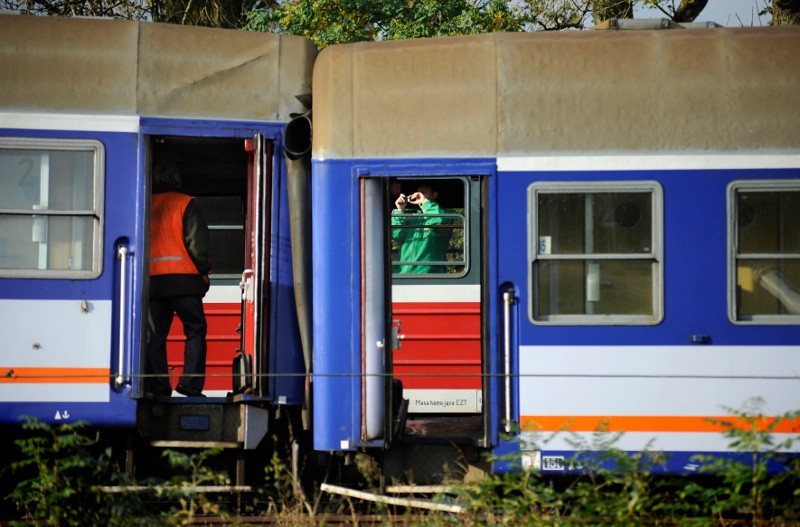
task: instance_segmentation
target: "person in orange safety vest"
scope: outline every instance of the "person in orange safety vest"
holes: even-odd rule
[[[190,397],[202,397],[205,373],[207,324],[201,300],[209,288],[209,232],[206,222],[191,197],[178,191],[183,180],[175,163],[163,163],[156,167],[153,174],[153,193],[151,197],[148,331],[145,396],[169,397],[172,390],[168,375],[166,344],[174,313],[181,320],[186,339],[184,350],[184,369],[176,387],[177,392]]]

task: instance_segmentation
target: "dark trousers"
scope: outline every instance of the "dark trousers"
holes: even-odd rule
[[[166,346],[167,337],[175,313],[183,324],[184,334],[186,338],[184,352],[184,373],[178,382],[182,385],[199,391],[203,389],[206,359],[206,342],[207,324],[203,309],[202,296],[171,296],[150,300],[148,323],[149,328],[147,352],[147,373],[156,375],[148,378],[145,391],[160,395],[169,395],[172,389],[167,375],[168,371]]]

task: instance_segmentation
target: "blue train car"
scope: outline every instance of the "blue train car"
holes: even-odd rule
[[[85,421],[97,426],[137,427],[148,443],[185,444],[216,442],[226,447],[254,448],[268,428],[269,408],[279,405],[301,406],[304,400],[304,363],[294,306],[286,164],[283,151],[283,130],[292,112],[304,112],[316,48],[303,38],[113,20],[52,18],[0,15],[0,62],[4,71],[0,107],[0,332],[5,336],[0,352],[0,423],[15,426],[25,415],[52,423]],[[184,175],[183,190],[194,197],[211,229],[212,285],[204,300],[209,323],[206,398],[144,401],[143,386],[147,307],[150,173],[161,161],[175,161]],[[174,385],[182,369],[182,336],[177,319],[169,345],[170,378]],[[239,353],[252,368],[233,373],[230,367]]]
[[[319,54],[314,73],[313,211],[315,448],[322,450],[384,449],[386,465],[420,480],[445,477],[442,461],[489,471],[501,467],[478,463],[480,452],[519,452],[523,465],[557,473],[570,469],[565,460],[581,449],[596,450],[595,432],[623,433],[614,446],[626,451],[653,450],[666,453],[665,472],[693,473],[696,453],[731,453],[717,423],[758,400],[767,423],[796,408],[800,397],[800,71],[798,28],[718,28],[513,34],[332,46]],[[420,264],[404,255],[398,229],[418,229],[420,239],[438,234],[447,239],[445,252]],[[427,186],[440,208],[415,207],[412,218],[396,204]],[[781,438],[798,431],[797,421],[782,421],[774,432]]]
[[[380,452],[387,476],[411,476],[416,482],[443,480],[449,468],[499,470],[480,454],[517,452],[525,466],[558,473],[582,443],[590,451],[597,429],[622,433],[616,446],[630,452],[646,448],[668,453],[664,471],[687,474],[697,469],[694,453],[731,453],[715,422],[757,399],[768,426],[800,400],[800,111],[800,30],[789,28],[617,31],[498,35],[332,46],[320,54],[303,38],[109,20],[61,19],[2,15],[0,19],[0,92],[0,332],[0,424],[12,429],[27,415],[52,423],[82,421],[123,430],[135,426],[148,446],[255,448],[273,421],[273,408],[286,406],[312,433],[316,452]],[[206,398],[148,399],[143,390],[148,278],[150,174],[159,161],[175,161],[211,228],[213,270],[205,306],[209,321]],[[170,377],[174,384],[182,369],[182,329],[176,324],[169,343]],[[310,117],[309,107],[313,66],[314,138],[309,180]],[[798,422],[784,420],[775,431],[784,436],[797,432]]]

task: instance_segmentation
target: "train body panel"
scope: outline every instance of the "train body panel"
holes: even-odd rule
[[[0,59],[9,75],[1,81],[4,98],[0,110],[0,151],[2,198],[0,206],[0,330],[11,338],[0,353],[0,422],[14,426],[26,415],[51,423],[84,421],[93,426],[139,426],[144,438],[174,440],[181,434],[166,421],[143,424],[138,418],[149,403],[144,389],[148,276],[150,174],[160,161],[175,161],[183,174],[184,191],[192,196],[211,229],[212,266],[210,289],[204,300],[209,321],[207,379],[208,404],[192,406],[199,419],[209,418],[215,406],[238,406],[230,414],[264,433],[268,413],[270,405],[300,405],[303,401],[303,360],[294,308],[286,182],[282,135],[290,113],[305,109],[299,98],[310,93],[310,72],[317,49],[303,38],[113,20],[0,15]],[[183,334],[176,317],[168,340],[169,374],[177,380],[183,365]],[[231,400],[234,359],[240,351],[252,358],[236,378],[247,395],[242,400]],[[246,318],[240,282],[246,282],[254,311]],[[247,437],[244,448],[255,448],[259,438]],[[167,408],[184,403],[175,396]],[[255,336],[248,341],[239,332]]]
[[[487,381],[482,335],[484,324],[480,279],[483,266],[480,248],[482,183],[492,166],[481,160],[456,160],[433,164],[418,160],[376,162],[372,160],[334,161],[314,160],[313,225],[314,235],[314,366],[315,448],[351,450],[365,445],[375,446],[390,442],[401,398],[406,400],[409,418],[450,415],[479,423],[470,430],[471,441],[483,441],[483,428],[480,424]],[[368,374],[366,358],[373,343],[365,339],[361,329],[369,317],[361,302],[366,287],[361,277],[364,268],[377,265],[369,256],[387,240],[370,241],[362,235],[365,226],[376,222],[363,220],[355,212],[363,209],[365,199],[379,200],[385,233],[401,229],[389,225],[391,205],[400,190],[409,194],[423,181],[438,187],[445,212],[440,213],[442,235],[450,239],[440,270],[422,273],[403,271],[397,247],[388,247],[380,274],[385,296],[393,300],[379,310],[378,318],[388,314],[386,335],[395,334],[381,348],[383,371]],[[383,419],[382,430],[376,438],[367,433],[368,409],[380,403],[372,399],[361,379],[379,376],[384,382],[390,377],[402,383],[402,393],[388,387],[384,412],[374,419]],[[370,183],[381,187],[377,195],[369,195],[362,190]],[[333,406],[348,408],[348,412],[334,411]]]
[[[594,431],[624,432],[615,447],[634,451],[649,450],[669,452],[665,466],[671,472],[690,471],[698,465],[688,461],[692,453],[730,451],[721,421],[736,422],[738,412],[753,412],[776,417],[795,410],[800,359],[795,315],[773,297],[773,312],[784,314],[758,323],[731,315],[742,308],[748,294],[762,296],[757,285],[743,275],[753,273],[752,262],[739,261],[736,247],[747,242],[750,230],[760,237],[775,233],[776,224],[792,222],[792,211],[776,209],[770,213],[783,220],[756,218],[749,224],[739,223],[742,198],[733,193],[735,188],[784,188],[790,201],[797,192],[800,158],[795,154],[741,154],[733,155],[638,156],[629,158],[507,159],[498,162],[506,181],[499,198],[509,206],[500,216],[500,253],[519,256],[500,260],[500,274],[515,288],[517,299],[513,318],[518,334],[518,422],[536,451],[526,462],[545,470],[564,471],[563,456],[575,450],[568,445],[580,438],[590,448]],[[544,206],[553,194],[568,192],[584,199],[587,192],[624,192],[641,184],[659,194],[652,212],[639,220],[649,219],[647,245],[662,245],[662,250],[641,246],[653,268],[641,274],[632,258],[620,270],[612,259],[596,259],[575,275],[562,269],[557,276],[561,281],[576,280],[581,284],[571,294],[587,305],[569,305],[553,296],[567,289],[543,268],[565,251],[565,235],[554,230]],[[596,244],[623,243],[636,235],[620,216],[624,199],[589,219],[584,201],[569,210],[593,226],[579,225],[584,243],[591,230]],[[652,301],[624,307],[614,293],[639,280],[637,295],[652,296]],[[653,322],[631,316],[608,322],[614,310],[629,309],[647,311]],[[792,436],[796,423],[788,422],[775,428],[777,438]],[[512,225],[525,232],[525,239],[506,235]],[[784,250],[791,250],[793,235],[786,234]],[[600,275],[593,293],[590,283],[592,272]],[[539,170],[539,166],[563,164],[558,170]],[[589,307],[604,311],[602,318],[590,314]],[[784,276],[793,276],[792,264],[787,264]],[[545,297],[547,289],[547,305],[533,296]],[[580,316],[560,315],[558,309]],[[577,228],[563,223],[561,229]]]
[[[12,427],[26,414],[51,423],[84,420],[96,425],[135,426],[152,443],[220,441],[230,448],[254,449],[280,406],[303,420],[302,436],[323,452],[377,451],[388,464],[436,456],[440,447],[458,449],[458,462],[483,452],[518,453],[526,466],[561,473],[577,449],[569,438],[591,443],[598,427],[622,434],[615,446],[632,452],[646,447],[671,454],[663,470],[690,474],[695,453],[732,454],[718,424],[730,410],[756,408],[772,425],[800,399],[800,112],[800,31],[796,28],[766,28],[506,34],[332,46],[320,54],[303,38],[131,22],[0,16],[0,90],[5,94],[0,117],[0,330],[7,338],[0,352],[0,422]],[[144,391],[148,278],[150,175],[161,161],[176,161],[211,231],[212,269],[205,305],[209,322],[206,400],[154,399]],[[184,367],[182,326],[175,321],[167,342],[172,386]],[[223,420],[229,431],[181,429],[184,409],[195,424]],[[288,124],[299,123],[313,158],[296,139]],[[779,437],[796,434],[798,422],[777,423]],[[313,142],[308,111],[313,90]]]
[[[360,256],[352,245],[359,237],[356,190],[346,166],[342,171],[335,165],[311,165],[315,183],[312,189],[312,231],[317,231],[321,225],[336,228],[331,236],[314,236],[312,252],[314,284],[313,288],[314,384],[314,447],[318,450],[352,450],[360,441],[361,419],[361,377],[352,373],[361,371],[361,307]]]
[[[393,354],[393,370],[396,377],[403,383],[404,395],[409,401],[409,413],[480,413],[482,406],[481,326],[480,287],[476,285],[438,287],[434,285],[394,285],[392,289],[392,318],[397,322],[401,345]]]
[[[135,267],[132,255],[142,252],[141,227],[137,225],[135,207],[121,208],[114,196],[130,196],[130,201],[143,203],[144,192],[136,171],[136,118],[118,117],[112,121],[92,116],[37,115],[31,117],[18,113],[2,115],[2,136],[5,210],[55,210],[63,216],[4,216],[3,268],[10,277],[2,281],[3,334],[10,336],[2,352],[4,382],[0,386],[4,410],[2,422],[18,422],[23,415],[51,422],[81,420],[130,425],[135,421],[135,411],[126,382],[139,352],[138,334],[141,322],[128,301],[120,313],[120,295],[142,294],[142,274]],[[122,246],[127,252],[124,263],[118,251]],[[116,174],[116,179],[103,177],[107,172]],[[115,386],[118,375],[124,382]]]
[[[348,383],[348,418],[325,417],[316,422],[317,447],[349,449],[381,445],[400,450],[420,442],[443,441],[505,453],[516,450],[525,465],[556,473],[569,469],[564,460],[579,450],[568,439],[582,440],[586,449],[609,447],[592,441],[598,428],[623,433],[615,446],[632,452],[648,447],[670,453],[664,471],[688,474],[698,469],[691,456],[700,453],[732,454],[718,421],[726,417],[740,424],[737,411],[763,412],[769,424],[794,408],[798,395],[798,291],[796,201],[800,191],[796,81],[800,65],[790,51],[800,42],[800,30],[775,28],[699,31],[600,31],[569,34],[518,34],[334,46],[323,51],[315,64],[314,174],[332,177],[315,189],[315,208],[347,188],[349,210],[346,225],[315,223],[315,266],[330,254],[342,254],[347,262],[330,275],[348,283],[349,294],[314,295],[316,316],[347,298],[360,301],[361,258],[370,251],[360,234],[360,185],[377,178],[384,190],[386,253],[394,259],[385,271],[387,325],[394,325],[399,338],[385,358],[385,377],[402,382],[402,398],[421,401],[419,389],[448,390],[478,371],[480,401],[464,414],[410,408],[404,428],[392,428],[395,409],[387,403],[385,435],[377,441],[363,436],[360,410],[371,403],[358,382]],[[395,259],[395,200],[398,192],[407,195],[424,180],[434,185],[461,177],[473,180],[477,206],[445,204],[446,213],[465,214],[461,249],[478,270],[470,283],[476,293],[460,306],[452,302],[460,269],[450,256],[445,275],[405,276],[396,269],[409,263]],[[338,304],[332,329],[323,317],[315,319],[315,357],[337,353],[314,366],[336,365],[336,375],[364,374],[357,331],[363,315],[352,306]],[[477,335],[478,355],[464,342],[421,346],[448,334]],[[452,313],[461,309],[478,311],[478,320],[463,323]],[[464,352],[477,359],[472,370],[456,370]],[[796,420],[777,425],[779,438],[796,432]],[[334,392],[316,392],[324,400]]]

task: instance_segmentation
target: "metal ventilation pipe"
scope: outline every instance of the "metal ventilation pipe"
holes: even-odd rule
[[[310,430],[311,421],[312,327],[311,323],[312,309],[311,227],[311,166],[310,162],[312,122],[310,111],[296,116],[286,125],[284,136],[285,159],[287,168],[287,186],[289,201],[290,231],[295,302],[306,373],[304,403],[302,415],[303,427]]]

